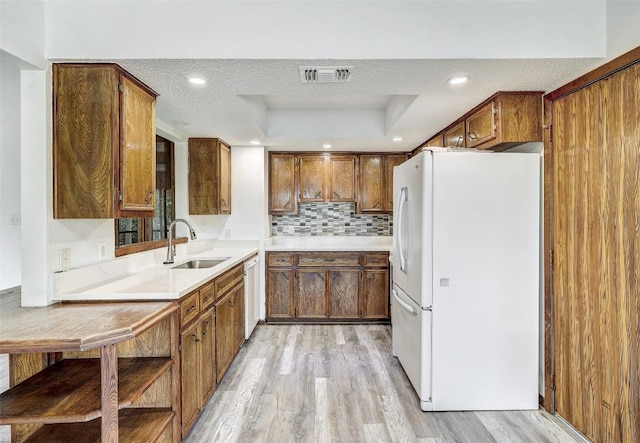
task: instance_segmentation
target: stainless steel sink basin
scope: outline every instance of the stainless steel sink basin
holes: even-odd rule
[[[172,267],[172,269],[198,269],[209,268],[217,265],[229,259],[231,257],[218,257],[220,258],[195,259]]]

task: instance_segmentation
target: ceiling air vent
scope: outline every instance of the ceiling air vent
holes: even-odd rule
[[[302,83],[322,83],[343,82],[351,81],[351,74],[352,66],[340,67],[304,67],[300,66],[299,70]]]

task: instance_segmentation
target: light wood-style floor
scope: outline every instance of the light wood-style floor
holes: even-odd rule
[[[244,345],[187,439],[188,443],[213,442],[431,442],[467,442],[472,443],[495,442],[581,442],[565,430],[555,418],[543,411],[453,412],[424,413],[420,410],[417,396],[396,358],[391,356],[391,328],[385,325],[263,325],[257,327],[249,341]]]

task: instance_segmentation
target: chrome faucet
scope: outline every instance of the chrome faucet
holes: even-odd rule
[[[173,228],[177,222],[184,222],[188,227],[190,231],[190,236],[191,240],[197,239],[196,233],[193,228],[188,221],[184,219],[178,218],[171,222],[168,229],[168,247],[166,261],[165,259],[164,264],[174,264],[175,249],[175,245],[173,243],[174,236],[173,233]]]

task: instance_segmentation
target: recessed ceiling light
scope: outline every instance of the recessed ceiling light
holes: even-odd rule
[[[450,86],[459,85],[465,83],[469,80],[469,76],[465,75],[460,75],[462,76],[455,76],[448,79],[447,82]]]
[[[404,139],[400,136],[396,136],[391,139],[395,142],[400,142]]]
[[[332,147],[332,145],[327,143],[325,144],[324,144],[321,146],[325,149],[331,149]]]
[[[189,77],[188,80],[191,83],[195,85],[204,85],[206,84],[206,80],[202,78],[198,77]]]
[[[259,145],[262,143],[258,140],[252,140],[251,139],[250,144],[255,145]]]

